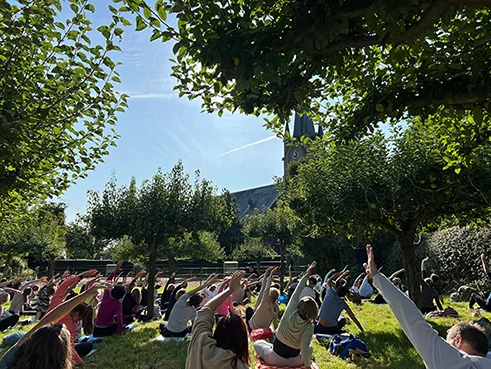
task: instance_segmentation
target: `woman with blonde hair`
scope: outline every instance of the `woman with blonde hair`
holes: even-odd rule
[[[253,308],[247,308],[246,313],[246,317],[247,325],[250,331],[258,329],[265,329],[270,327],[272,322],[275,329],[278,327],[278,317],[279,307],[277,301],[279,297],[279,291],[275,288],[271,288],[272,281],[275,273],[278,268],[268,268],[264,276],[260,292],[255,304]]]
[[[258,341],[254,344],[254,348],[258,355],[269,365],[293,367],[305,365],[310,368],[312,349],[310,343],[314,330],[314,324],[318,315],[318,304],[310,297],[300,298],[307,281],[310,277],[314,268],[317,266],[315,260],[309,266],[305,275],[298,284],[287,306],[286,310],[281,319],[273,344],[263,340]]]

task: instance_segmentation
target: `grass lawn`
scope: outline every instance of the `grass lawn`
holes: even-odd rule
[[[369,303],[364,303],[361,307],[351,306],[367,332],[359,336],[367,345],[372,357],[364,362],[357,364],[351,363],[332,356],[329,352],[314,339],[312,343],[314,347],[313,358],[321,369],[370,368],[416,369],[424,367],[422,361],[407,339],[387,306],[379,306]],[[178,369],[185,369],[187,343],[178,343],[172,342],[166,343],[154,342],[153,339],[159,335],[157,321],[152,323],[142,324],[134,330],[120,337],[104,338],[104,343],[95,345],[97,352],[85,359],[84,369],[155,369],[159,368]],[[444,336],[447,329],[457,322],[457,319],[446,319],[431,320],[432,325]],[[464,303],[451,304],[461,315],[463,321],[472,321],[471,312]],[[347,330],[351,333],[358,334],[357,328],[352,323],[347,326]],[[253,357],[253,351],[251,346],[251,357]],[[255,360],[250,367],[254,368]],[[1,338],[6,334],[0,334]]]

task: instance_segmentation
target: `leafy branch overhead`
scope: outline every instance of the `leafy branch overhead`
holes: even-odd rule
[[[341,138],[361,137],[382,122],[434,117],[448,133],[448,163],[466,157],[469,145],[475,147],[485,144],[490,139],[489,113],[491,94],[491,0],[418,0],[414,1],[376,0],[313,1],[303,2],[290,0],[278,2],[264,1],[165,1],[124,0],[124,9],[136,12],[136,29],[153,28],[151,40],[176,41],[173,49],[176,56],[173,72],[180,95],[193,99],[201,97],[206,111],[221,113],[225,110],[238,110],[249,114],[272,113],[277,117],[267,123],[267,127],[280,129],[294,111],[307,111],[319,122]],[[461,122],[468,124],[472,138],[450,132]],[[177,17],[177,27],[170,27],[167,14]]]
[[[125,110],[127,96],[116,93],[114,83],[120,82],[116,69],[117,65],[110,57],[117,51],[121,51],[118,45],[123,33],[122,26],[131,24],[114,8],[110,24],[100,26],[97,30],[103,41],[100,45],[93,43],[90,37],[94,37],[90,15],[96,10],[89,0],[71,0],[64,2],[58,0],[28,1],[0,1],[0,134],[2,138],[0,149],[0,213],[43,199],[58,195],[78,178],[82,178],[100,162],[118,137],[114,129],[117,113]]]

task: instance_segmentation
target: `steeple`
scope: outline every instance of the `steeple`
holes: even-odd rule
[[[312,138],[316,136],[314,125],[312,121],[308,116],[309,115],[304,114],[300,116],[295,112],[294,126],[293,137],[299,139],[303,136],[307,136]]]

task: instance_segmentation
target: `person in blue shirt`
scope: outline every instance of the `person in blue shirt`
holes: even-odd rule
[[[340,274],[334,275],[328,283],[329,286],[334,286],[328,288],[321,306],[318,323],[315,327],[314,333],[319,334],[328,334],[330,335],[342,333],[347,320],[340,315],[344,310],[361,331],[364,332],[363,328],[346,301],[345,296],[349,293],[349,289],[346,284],[345,276],[349,274],[349,269]]]

